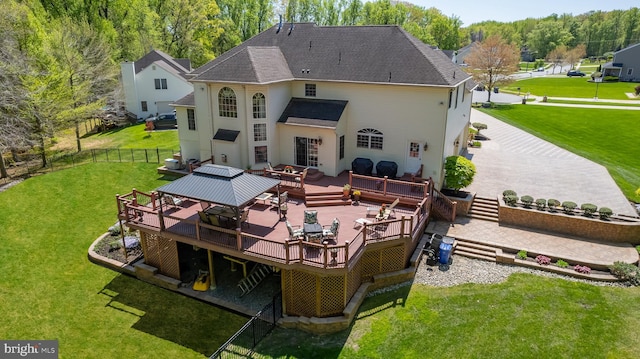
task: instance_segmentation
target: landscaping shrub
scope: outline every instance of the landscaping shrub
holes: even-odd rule
[[[463,156],[448,156],[445,161],[445,176],[444,183],[446,188],[452,189],[456,192],[465,187],[471,184],[476,173],[476,167],[472,162]]]
[[[534,198],[528,195],[525,195],[520,198],[520,200],[523,204],[525,208],[531,208],[531,204],[533,203]]]
[[[575,264],[574,269],[576,272],[586,274],[590,274],[591,272],[591,268],[587,266],[576,265]]]
[[[517,254],[517,258],[524,260],[526,260],[528,256],[528,255],[527,251],[523,250],[520,250]]]
[[[550,211],[555,212],[558,206],[560,206],[560,202],[558,200],[554,199],[549,199],[547,202],[548,208],[549,206]]]
[[[545,209],[547,203],[546,199],[545,199],[540,198],[535,200],[535,203],[538,210],[544,210],[544,207]]]
[[[543,265],[547,265],[551,263],[551,261],[549,257],[542,255],[537,255],[535,259],[537,263]]]
[[[475,141],[472,143],[473,147],[481,147],[481,142],[479,141]]]
[[[515,191],[511,190],[505,190],[505,192],[504,190],[502,194],[504,198],[505,197],[510,195],[517,196],[517,193]]]
[[[480,134],[481,130],[487,129],[488,128],[486,124],[477,122],[473,122],[472,125],[478,132],[476,133]]]
[[[561,205],[563,209],[563,211],[567,214],[573,214],[573,212],[577,206],[578,205],[574,202],[570,201],[563,201]]]
[[[612,274],[621,279],[627,281],[631,284],[635,286],[640,286],[640,269],[635,265],[619,261],[615,261],[613,266],[610,266],[609,268]]]
[[[121,228],[119,224],[117,224],[108,228],[108,233],[109,231],[110,235],[115,236],[119,235],[121,232]]]
[[[556,266],[557,266],[561,268],[566,268],[568,267],[568,263],[565,261],[561,259],[558,259],[556,263],[555,262]]]
[[[518,197],[514,195],[509,195],[503,198],[506,204],[510,206],[515,207],[518,201]]]
[[[635,248],[640,255],[640,245],[637,245]]]
[[[601,207],[598,212],[599,212],[600,219],[605,220],[607,220],[613,213],[611,209],[607,207]]]
[[[636,96],[640,96],[640,85],[639,85],[635,87],[635,94]]]
[[[593,204],[589,203],[583,203],[580,208],[583,212],[585,216],[590,217],[591,217],[591,215],[597,211],[597,206]]]

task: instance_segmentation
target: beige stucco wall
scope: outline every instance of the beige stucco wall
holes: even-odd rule
[[[294,137],[323,138],[323,143],[319,148],[318,169],[329,175],[338,175],[341,171],[350,169],[352,160],[357,157],[370,158],[375,164],[380,160],[395,161],[398,165],[398,177],[405,172],[407,154],[409,142],[427,143],[429,148],[421,153],[424,177],[433,177],[439,189],[442,177],[444,158],[460,151],[464,148],[472,95],[466,91],[462,100],[463,84],[459,89],[453,88],[452,105],[449,109],[449,88],[308,81],[293,81],[266,85],[216,84],[196,84],[195,98],[200,158],[208,158],[211,153],[211,139],[218,128],[240,131],[237,153],[227,154],[227,163],[241,168],[263,168],[265,163],[254,163],[254,146],[268,145],[268,158],[273,164],[284,163],[294,163]],[[348,103],[336,129],[277,124],[278,119],[292,97],[304,98],[305,83],[315,83],[317,95],[314,99],[346,100]],[[234,89],[238,103],[238,117],[233,119],[218,116],[218,93],[224,85]],[[384,150],[356,148],[357,131],[371,127],[384,134]],[[266,96],[267,119],[254,120],[252,114],[252,97],[258,91]],[[267,141],[257,143],[253,141],[253,123],[267,123]],[[181,130],[180,140],[184,143],[183,150],[189,159],[193,150],[195,138],[192,134],[182,134],[186,131]],[[228,151],[226,146],[218,145],[221,141],[213,141],[216,163],[221,163],[219,148]],[[345,158],[339,159],[339,138],[345,134]],[[460,145],[454,145],[456,137]],[[186,123],[186,110],[184,116]]]

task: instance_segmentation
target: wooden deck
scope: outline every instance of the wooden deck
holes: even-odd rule
[[[249,214],[247,222],[239,229],[214,227],[201,222],[197,212],[202,210],[198,201],[186,199],[180,206],[163,206],[160,212],[158,199],[154,195],[134,191],[130,194],[118,197],[119,217],[129,226],[172,238],[176,240],[232,255],[270,264],[300,264],[323,268],[348,268],[349,264],[359,257],[365,245],[371,243],[411,237],[416,229],[428,219],[431,198],[426,197],[421,200],[409,199],[410,206],[401,204],[395,207],[395,214],[386,221],[376,222],[375,217],[367,217],[367,207],[379,208],[382,203],[371,200],[364,200],[357,205],[335,206],[316,206],[307,209],[303,198],[289,197],[287,219],[293,226],[302,225],[305,210],[316,210],[318,214],[318,223],[329,228],[334,218],[338,218],[340,226],[336,240],[323,244],[319,244],[296,240],[290,241],[284,218],[280,219],[276,207],[257,201],[248,207]],[[304,183],[305,193],[340,193],[345,183],[349,183],[349,174],[346,172],[337,177],[324,177],[316,181]],[[373,191],[371,197],[389,205],[395,197],[382,195]],[[367,218],[373,222],[362,226],[354,222],[360,218]]]

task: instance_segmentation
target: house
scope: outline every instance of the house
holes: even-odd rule
[[[169,105],[193,91],[193,86],[185,77],[191,70],[190,59],[175,59],[160,50],[153,50],[135,62],[128,61],[121,63],[121,70],[122,80],[125,97],[125,106],[127,111],[133,114],[138,118],[146,118],[161,113],[170,112],[174,109]]]
[[[471,104],[472,79],[439,50],[432,49],[397,26],[324,27],[306,24],[276,25],[188,74],[195,90],[175,102],[182,158],[202,161],[192,172],[147,194],[136,190],[117,197],[118,217],[127,227],[140,230],[144,262],[134,264],[136,277],[175,290],[185,291],[196,276],[204,271],[211,274],[210,286],[217,292],[231,282],[230,296],[252,296],[249,292],[264,280],[264,273],[274,271],[281,312],[286,315],[278,322],[284,326],[322,333],[347,329],[368,291],[410,280],[425,242],[424,232],[432,213],[452,222],[457,205],[435,191],[443,179],[444,158],[460,152],[466,144]],[[390,164],[379,169],[415,174],[407,180],[348,172],[362,158],[369,163]],[[342,193],[344,184],[360,192],[364,205],[356,205]],[[327,175],[308,183],[304,177],[308,167]],[[283,169],[272,169],[269,163],[286,164]]]
[[[640,82],[640,43],[639,43],[620,50],[614,53],[613,61],[602,65],[602,72],[604,77],[609,76],[614,76],[618,77],[620,81]]]
[[[212,159],[216,163],[241,168],[259,169],[266,167],[268,162],[289,164],[316,169],[329,176],[335,176],[350,168],[355,158],[367,158],[374,162],[391,161],[397,164],[398,174],[416,172],[422,165],[424,178],[432,177],[439,189],[443,180],[443,162],[447,156],[458,154],[466,144],[471,104],[471,78],[440,51],[421,42],[398,26],[318,26],[309,22],[273,26],[190,73],[189,80],[194,86],[194,92],[174,103],[177,112],[182,158],[198,160]]]

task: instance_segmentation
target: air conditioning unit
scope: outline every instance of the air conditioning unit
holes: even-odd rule
[[[172,169],[176,170],[180,169],[180,163],[178,160],[174,159],[165,159],[165,167],[168,169]]]

